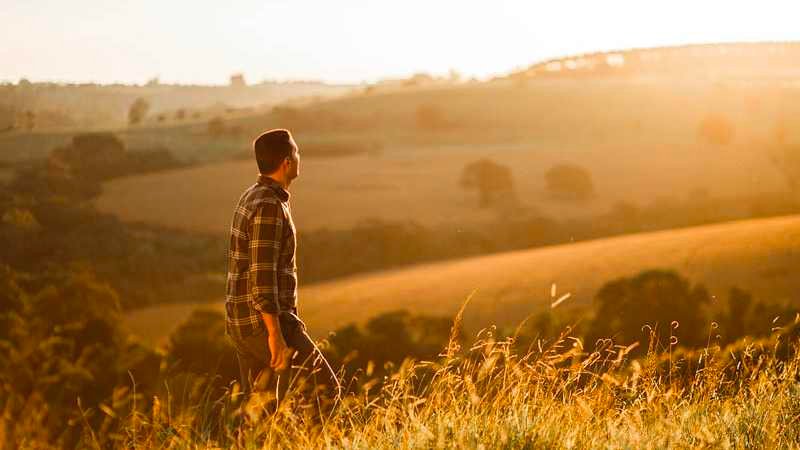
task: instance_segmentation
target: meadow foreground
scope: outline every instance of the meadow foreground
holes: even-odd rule
[[[259,401],[251,401],[239,413],[240,399],[235,386],[218,399],[198,391],[195,402],[178,411],[156,401],[152,410],[136,411],[129,416],[122,442],[142,448],[593,448],[797,448],[800,441],[800,358],[797,353],[798,321],[760,340],[744,339],[723,349],[714,344],[714,324],[709,327],[709,346],[695,351],[684,351],[651,333],[648,354],[640,359],[629,358],[632,347],[613,345],[610,340],[599,341],[596,347],[569,336],[568,329],[552,342],[535,341],[521,350],[513,339],[494,339],[492,328],[482,330],[471,347],[459,347],[456,331],[436,361],[405,361],[389,378],[369,380],[370,368],[342,404],[318,423],[311,419],[316,406],[291,395],[276,413],[251,421],[260,411]],[[453,329],[458,330],[463,307]],[[85,436],[96,444],[97,435]]]

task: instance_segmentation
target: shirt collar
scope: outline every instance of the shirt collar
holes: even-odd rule
[[[283,202],[287,202],[290,197],[290,193],[285,189],[275,180],[264,174],[259,174],[257,181],[257,183],[265,185],[271,188],[277,195],[279,199]]]

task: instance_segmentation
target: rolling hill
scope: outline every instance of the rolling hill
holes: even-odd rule
[[[492,324],[515,325],[530,314],[548,307],[551,301],[551,285],[556,284],[558,296],[570,292],[569,304],[589,304],[598,288],[613,278],[633,275],[643,270],[654,268],[674,269],[694,282],[703,282],[716,302],[725,301],[729,288],[736,286],[750,291],[759,299],[800,301],[800,278],[796,275],[800,263],[800,215],[767,218],[632,235],[415,266],[410,268],[356,276],[300,288],[298,310],[316,339],[347,323],[364,321],[382,312],[404,308],[414,312],[436,315],[453,315],[472,291],[477,290],[464,314],[465,326],[474,329]],[[171,305],[132,311],[125,320],[132,331],[150,342],[161,340],[195,308],[209,305]],[[223,300],[220,292],[220,302],[210,307],[222,312]]]
[[[236,135],[210,136],[206,123],[128,133],[125,137],[131,148],[164,145],[181,159],[207,162],[205,166],[114,180],[104,186],[98,208],[129,220],[213,233],[225,232],[232,203],[252,180],[256,169],[250,155],[251,139],[266,128],[287,127],[294,133],[304,155],[293,206],[301,229],[349,228],[361,219],[414,220],[425,225],[446,221],[477,222],[490,218],[457,183],[464,165],[484,157],[511,168],[516,193],[523,204],[557,220],[603,213],[622,201],[643,205],[665,199],[680,201],[701,192],[710,197],[736,197],[746,211],[749,195],[786,190],[785,178],[773,160],[774,152],[800,144],[800,89],[790,78],[793,61],[780,58],[781,66],[762,65],[763,73],[751,67],[730,77],[740,46],[660,49],[661,64],[650,61],[652,50],[623,52],[631,69],[622,76],[588,70],[543,76],[539,65],[521,75],[492,81],[451,84],[377,86],[338,98],[294,107],[286,105],[254,114],[225,118],[224,127],[239,130]],[[596,190],[595,202],[572,206],[547,198],[545,173],[556,164],[575,164],[589,171]],[[795,52],[800,45],[741,47],[749,59],[762,52],[769,61],[773,51]],[[690,75],[666,71],[658,77],[651,75],[684,59],[694,64]],[[374,145],[381,149],[371,154],[325,155],[325,149],[348,150]],[[577,58],[566,57],[556,61],[568,68]],[[591,57],[600,61],[611,55],[599,54]],[[416,201],[421,195],[428,199],[422,206]]]

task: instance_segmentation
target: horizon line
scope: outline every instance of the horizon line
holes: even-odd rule
[[[559,56],[544,57],[524,65],[519,65],[507,71],[493,72],[483,76],[478,76],[474,74],[462,74],[462,79],[486,81],[499,77],[506,76],[533,68],[541,65],[558,61],[590,56],[609,54],[670,49],[684,49],[696,47],[707,47],[749,45],[800,45],[800,40],[744,40],[742,41],[715,41],[654,46],[637,46],[571,53]],[[176,87],[229,87],[230,83],[202,83],[160,82],[158,75],[143,83],[117,81],[109,82],[101,82],[89,80],[66,80],[53,78],[33,80],[24,76],[19,76],[16,81],[5,79],[0,80],[0,86],[18,86],[23,80],[32,84],[70,86],[76,87],[85,86],[116,87],[148,87],[148,83],[158,80],[153,86]],[[264,78],[254,83],[247,83],[246,87],[270,84],[318,84],[336,87],[353,87],[374,85],[384,82],[402,80],[421,74],[437,77],[437,72],[421,70],[416,70],[404,76],[400,75],[387,75],[371,81],[364,79],[358,81],[328,80],[317,78]],[[231,76],[244,73],[242,71],[231,71]]]

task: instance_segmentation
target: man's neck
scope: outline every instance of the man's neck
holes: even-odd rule
[[[267,177],[273,180],[279,184],[282,188],[288,191],[289,189],[289,185],[290,183],[284,179],[275,175],[264,175]]]

